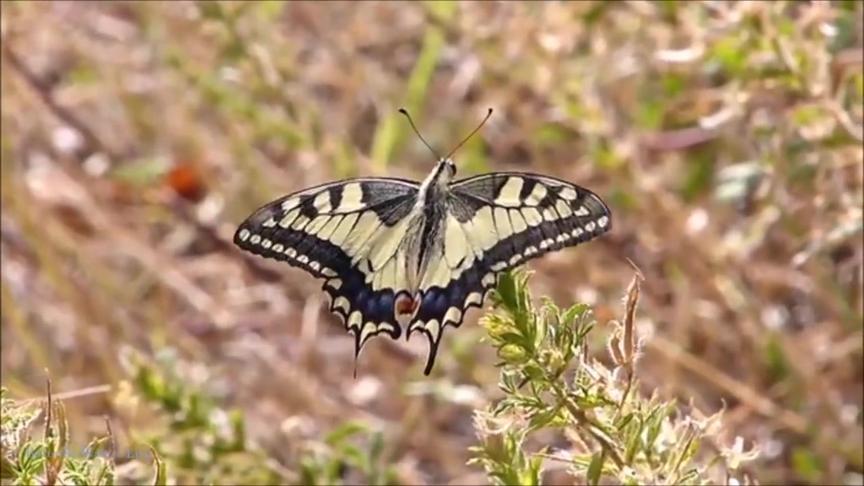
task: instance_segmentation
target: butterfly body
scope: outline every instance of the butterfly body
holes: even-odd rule
[[[355,338],[355,358],[369,338],[384,332],[394,339],[417,332],[425,333],[431,346],[424,374],[431,372],[444,327],[461,325],[468,308],[481,306],[487,292],[496,284],[498,274],[545,253],[593,239],[611,228],[611,214],[600,198],[588,190],[558,179],[528,173],[495,173],[454,181],[456,169],[450,158],[442,158],[422,183],[393,178],[361,178],[321,185],[283,197],[260,208],[242,223],[235,234],[234,242],[243,249],[262,256],[285,261],[325,280],[322,289],[331,297],[330,310],[338,315]]]
[[[406,272],[408,276],[409,290],[415,293],[419,290],[423,276],[428,271],[430,263],[439,259],[443,256],[443,243],[440,236],[447,212],[446,202],[449,195],[449,185],[455,172],[455,167],[452,161],[448,159],[442,159],[437,163],[435,168],[420,185],[412,215],[417,223],[411,227],[417,231],[411,231],[405,236],[406,246],[406,253],[409,257]]]

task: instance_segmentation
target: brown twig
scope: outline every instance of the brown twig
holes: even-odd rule
[[[111,425],[110,421],[107,415],[102,418],[104,418],[109,446],[109,457],[111,464],[114,464],[116,460],[116,448],[115,437]]]
[[[49,372],[45,368],[46,376],[46,393],[47,397],[46,400],[47,404],[45,409],[46,411],[46,418],[44,434],[44,439],[47,440],[53,436],[53,430],[52,425],[53,413],[52,384]]]
[[[41,100],[52,113],[64,123],[73,128],[82,136],[84,143],[77,155],[82,161],[94,153],[103,152],[113,158],[113,153],[97,136],[91,129],[70,110],[58,103],[51,86],[34,73],[21,59],[17,53],[11,48],[8,42],[4,40],[2,47],[3,58],[7,61],[12,68],[37,94]]]
[[[60,393],[53,394],[47,396],[37,397],[30,399],[22,400],[27,402],[35,400],[43,401],[50,398],[56,400],[66,400],[79,397],[102,393],[108,393],[111,389],[111,385],[107,384],[103,384]]]

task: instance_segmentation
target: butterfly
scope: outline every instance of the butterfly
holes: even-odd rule
[[[323,280],[323,291],[330,296],[329,310],[339,316],[355,341],[355,362],[367,340],[383,332],[394,339],[420,331],[429,339],[429,352],[423,374],[431,373],[445,326],[459,327],[471,307],[481,307],[488,292],[496,285],[499,274],[547,253],[586,242],[612,229],[610,209],[597,195],[587,189],[553,177],[521,172],[498,172],[457,180],[452,154],[479,129],[492,113],[491,108],[484,121],[445,157],[439,157],[435,167],[422,182],[395,178],[371,177],[342,180],[313,187],[282,197],[261,207],[240,224],[232,241],[244,250],[263,257],[284,261]],[[402,110],[419,138],[434,152],[417,130],[408,113]]]

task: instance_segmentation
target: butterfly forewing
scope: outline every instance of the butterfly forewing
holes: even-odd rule
[[[394,301],[402,291],[394,263],[398,258],[398,241],[405,231],[402,225],[416,200],[418,188],[416,183],[399,179],[367,178],[345,181],[319,186],[286,196],[260,208],[241,224],[234,236],[234,242],[243,249],[265,257],[285,261],[325,280],[323,288],[331,297],[330,310],[342,318],[348,330],[354,334],[357,354],[369,337],[385,332],[395,339],[401,335],[401,327],[394,317]]]
[[[597,195],[586,189],[567,182],[549,177],[523,173],[495,173],[459,181],[452,186],[452,206],[461,208],[453,212],[461,213],[460,222],[475,233],[484,234],[494,233],[498,238],[489,237],[481,244],[485,260],[479,264],[496,271],[512,268],[527,260],[564,247],[573,246],[592,239],[611,229],[611,215],[607,206]],[[474,212],[465,209],[474,207]]]

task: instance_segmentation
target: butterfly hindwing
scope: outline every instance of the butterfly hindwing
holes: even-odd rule
[[[546,253],[593,239],[611,228],[611,213],[600,198],[586,189],[555,178],[523,173],[494,173],[454,182],[448,203],[448,216],[441,235],[445,240],[444,256],[432,271],[437,277],[430,279],[430,285],[421,289],[422,299],[415,319],[407,332],[420,331],[427,335],[431,346],[425,372],[429,373],[433,366],[444,325],[459,327],[469,307],[481,306],[486,295],[496,284],[498,274]],[[459,245],[457,249],[448,246]]]
[[[331,297],[330,310],[341,317],[348,331],[355,335],[355,355],[370,337],[383,332],[395,339],[401,335],[401,328],[394,318],[394,302],[402,290],[395,271],[399,236],[405,233],[402,223],[415,202],[418,188],[416,183],[399,179],[379,178],[363,178],[322,185],[283,197],[260,208],[241,224],[234,236],[234,242],[243,249],[264,257],[285,261],[325,280],[322,288]]]
[[[435,285],[421,290],[421,296],[418,310],[408,330],[409,335],[416,331],[424,333],[429,341],[429,352],[424,370],[424,374],[428,375],[433,367],[445,325],[459,328],[469,308],[482,306],[484,295],[488,287],[481,282],[480,273],[473,268],[468,268],[444,286]]]

